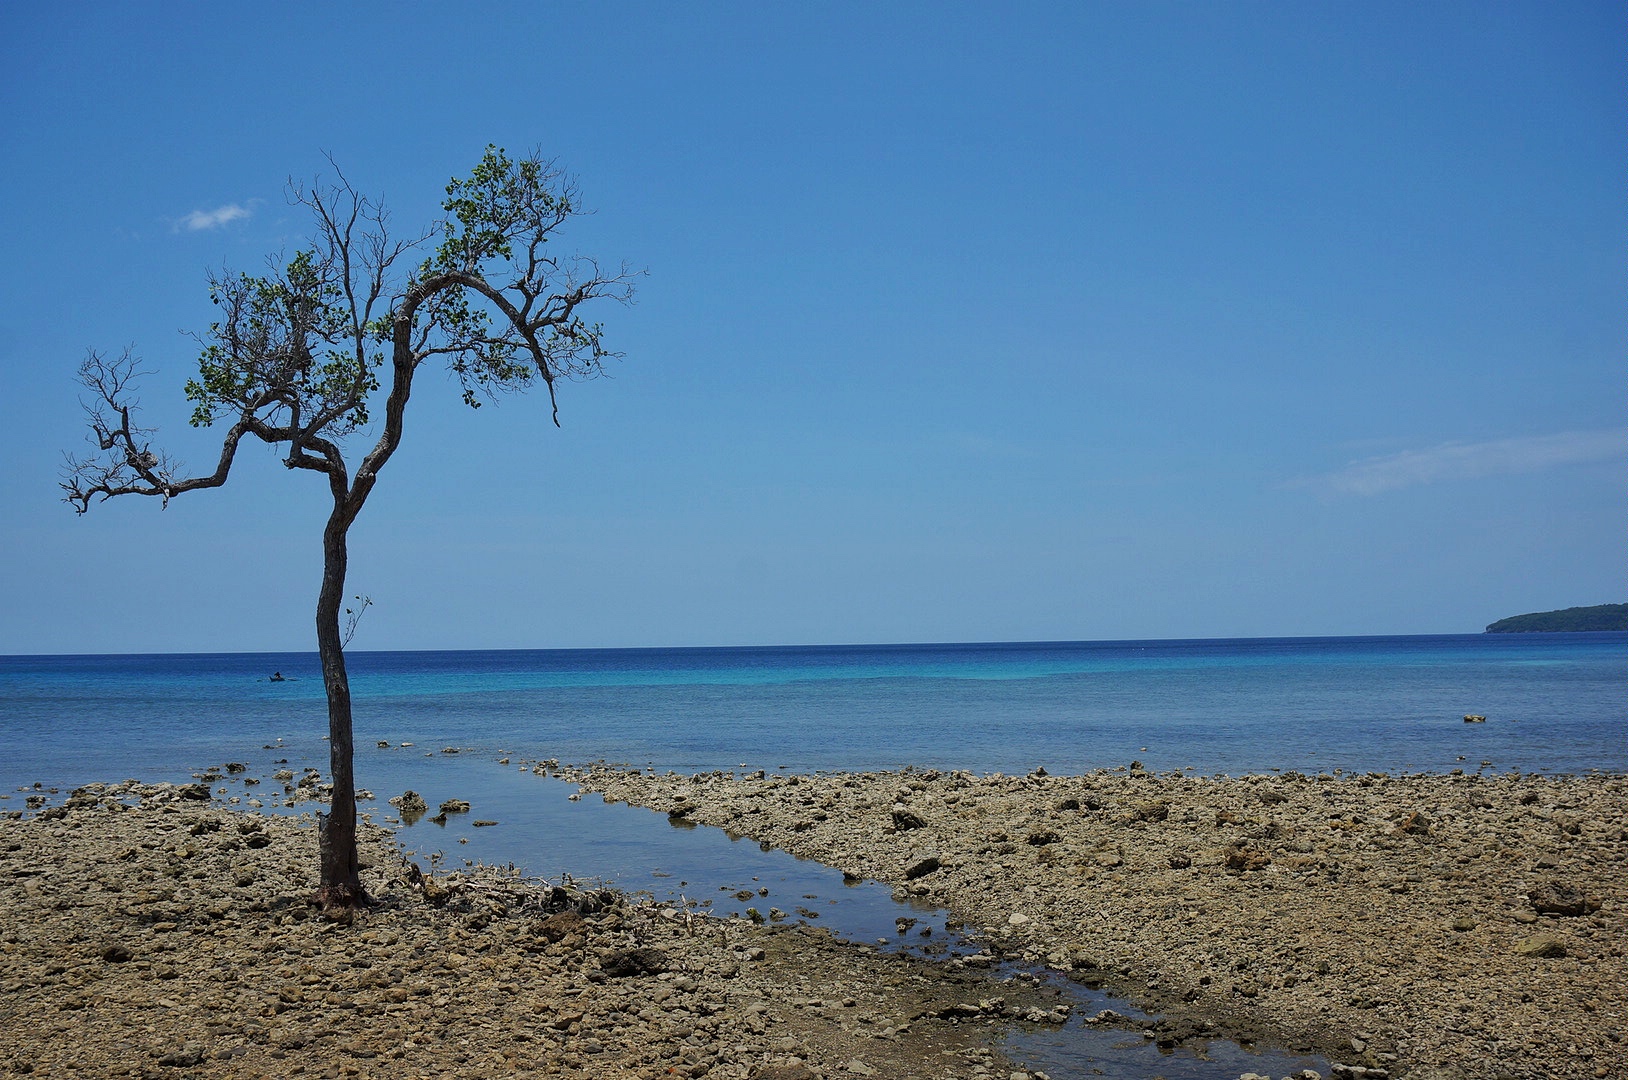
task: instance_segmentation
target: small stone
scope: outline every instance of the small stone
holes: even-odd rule
[[[428,805],[421,795],[410,789],[402,794],[388,800],[388,804],[399,809],[405,814],[412,814],[421,815],[428,812]]]
[[[1413,811],[1406,816],[1396,829],[1397,834],[1414,835],[1427,835],[1430,830],[1430,822],[1423,814],[1417,811]]]
[[[1167,800],[1156,800],[1138,804],[1133,815],[1135,820],[1154,822],[1168,820],[1170,804]]]
[[[928,856],[917,861],[905,869],[905,877],[909,880],[914,880],[939,870],[942,865],[940,860],[935,856]]]
[[[1547,881],[1532,889],[1529,895],[1529,902],[1532,909],[1540,914],[1550,914],[1562,916],[1580,916],[1598,910],[1600,902],[1592,901],[1579,886],[1564,882]]]
[[[567,911],[552,915],[533,926],[533,932],[539,937],[551,943],[558,942],[569,935],[586,933],[587,921],[575,911]]]
[[[751,1080],[818,1080],[817,1075],[805,1065],[799,1064],[768,1065],[757,1068],[750,1075]]]
[[[1537,958],[1558,958],[1567,956],[1567,947],[1564,941],[1551,935],[1535,935],[1518,943],[1515,948],[1519,955]]]
[[[629,950],[621,950],[609,953],[601,961],[601,969],[609,976],[618,978],[650,974],[658,974],[670,970],[670,961],[667,955],[660,950],[648,947],[642,947]]]
[[[923,828],[927,825],[923,818],[903,805],[895,804],[891,811],[891,818],[894,828],[899,831],[907,831]]]

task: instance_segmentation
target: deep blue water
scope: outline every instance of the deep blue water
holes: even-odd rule
[[[1081,643],[452,652],[350,653],[360,784],[378,767],[394,775],[404,754],[376,750],[378,740],[580,761],[602,759],[688,772],[740,766],[818,770],[929,767],[1011,772],[1076,772],[1142,761],[1148,769],[1238,773],[1270,770],[1443,771],[1456,767],[1558,772],[1628,771],[1628,633]],[[58,784],[168,772],[247,756],[281,737],[293,752],[319,755],[327,720],[315,654],[0,657],[0,789],[38,780]],[[1486,724],[1463,724],[1465,713],[1485,714]]]

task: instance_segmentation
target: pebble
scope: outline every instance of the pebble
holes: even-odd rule
[[[683,801],[690,819],[893,885],[901,897],[925,895],[966,925],[988,927],[1002,954],[1034,954],[1129,995],[1185,1032],[1172,1045],[1202,1034],[1264,1039],[1320,1050],[1353,1078],[1380,1080],[1485,1061],[1487,1074],[1576,1076],[1575,1061],[1620,1058],[1612,1017],[1628,1016],[1628,881],[1620,872],[1628,832],[1628,778],[1611,775],[1279,775],[1213,778],[1122,769],[1069,777],[918,770],[777,778],[756,773],[665,774],[596,766],[555,771],[610,800],[660,808]],[[1522,936],[1522,929],[1555,919],[1588,932]],[[973,971],[998,959],[988,952],[959,962]]]
[[[984,1045],[1004,1032],[1004,1017],[939,1020],[955,1002],[1002,994],[1025,1010],[1051,1006],[1040,991],[1006,986],[983,973],[868,951],[812,929],[793,930],[713,918],[695,908],[670,918],[658,907],[606,889],[566,889],[484,867],[415,877],[385,829],[362,827],[363,882],[378,904],[332,922],[307,902],[316,884],[313,817],[261,817],[200,802],[179,787],[130,783],[83,788],[65,803],[0,823],[0,1075],[251,1078],[292,1075],[485,1077],[514,1074],[575,1078],[677,1076],[816,1078],[858,1073],[854,1061],[881,1077],[927,1080],[973,1076],[973,1060],[1007,1064]],[[789,1007],[787,986],[816,1005]]]

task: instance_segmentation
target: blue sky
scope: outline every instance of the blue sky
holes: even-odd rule
[[[420,378],[405,441],[352,533],[351,590],[374,598],[355,648],[543,647],[1474,632],[1509,613],[1625,599],[1624,214],[1627,10],[1614,3],[280,5],[137,3],[12,9],[0,38],[10,255],[0,270],[1,653],[309,649],[326,493],[320,481],[250,452],[226,488],[173,501],[116,500],[75,519],[56,487],[63,452],[83,446],[73,371],[86,349],[134,347],[146,359],[145,418],[185,461],[212,462],[210,435],[189,430],[180,391],[211,315],[204,273],[295,250],[307,222],[284,201],[284,181],[322,173],[327,151],[408,230],[433,219],[446,179],[468,171],[488,142],[559,157],[595,209],[564,242],[647,270],[635,307],[600,312],[623,359],[609,378],[566,387],[557,430],[535,396],[471,412],[440,377]]]

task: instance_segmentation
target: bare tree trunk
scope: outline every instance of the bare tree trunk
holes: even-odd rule
[[[328,703],[332,791],[328,815],[319,814],[320,884],[316,899],[326,907],[351,908],[368,900],[360,882],[356,842],[356,820],[351,701],[339,622],[347,570],[347,534],[350,518],[342,505],[337,505],[324,530],[324,571],[316,618],[318,645]]]

